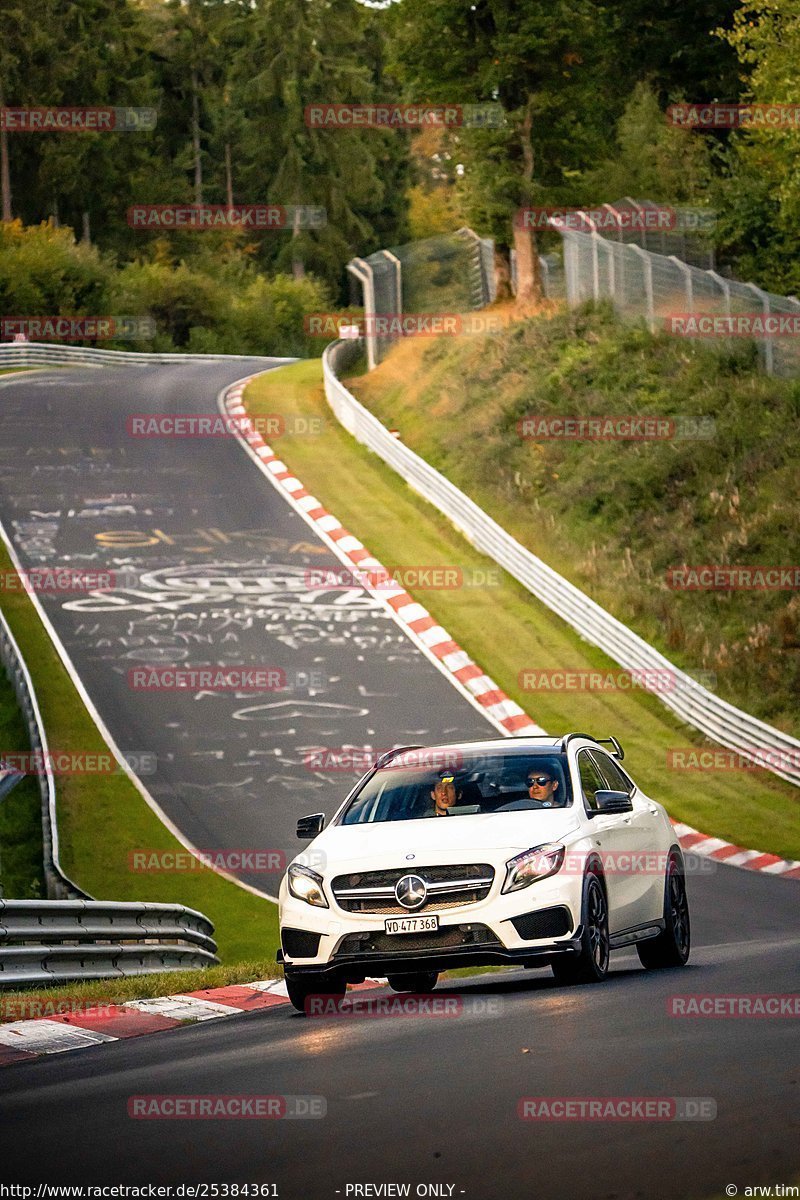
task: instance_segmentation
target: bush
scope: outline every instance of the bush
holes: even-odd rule
[[[94,247],[77,243],[71,230],[67,228],[56,228],[49,223],[25,227],[17,220],[10,222],[0,222],[0,310],[8,316],[101,315],[106,314],[105,297],[113,267]]]

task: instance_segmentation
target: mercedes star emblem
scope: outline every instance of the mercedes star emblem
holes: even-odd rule
[[[425,882],[417,875],[410,874],[402,877],[396,884],[395,893],[398,903],[407,909],[415,909],[420,907],[425,901],[427,897],[427,890]]]

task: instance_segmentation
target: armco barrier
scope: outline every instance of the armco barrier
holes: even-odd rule
[[[43,768],[38,774],[40,792],[43,839],[43,862],[46,892],[50,898],[65,898],[88,899],[87,895],[65,874],[60,865],[56,805],[55,781],[49,758],[47,737],[32,680],[22,655],[2,611],[0,611],[0,661],[14,689],[28,734],[30,749],[41,757]]]
[[[415,490],[444,514],[477,549],[488,556],[588,641],[602,649],[611,658],[628,671],[669,671],[676,684],[671,690],[657,693],[659,700],[684,721],[714,741],[734,751],[756,751],[759,763],[789,782],[800,787],[800,741],[746,713],[700,686],[693,678],[676,667],[649,644],[514,539],[465,494],[389,432],[342,384],[337,376],[363,352],[360,341],[338,341],[329,346],[322,357],[326,398],[337,419],[353,436],[387,463]]]
[[[249,355],[226,355],[116,351],[76,346],[65,346],[48,343],[0,343],[0,368],[7,369],[53,365],[104,366],[168,365],[178,363],[262,362],[267,365],[295,362],[296,358],[281,358],[273,356]]]
[[[50,901],[0,900],[0,988],[36,983],[52,983],[145,974],[162,971],[204,968],[218,962],[212,924],[203,914],[178,904],[92,901]]]

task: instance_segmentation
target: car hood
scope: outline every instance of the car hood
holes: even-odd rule
[[[449,818],[428,818],[409,821],[333,826],[322,832],[298,858],[313,866],[315,857],[330,869],[346,862],[373,862],[377,868],[393,864],[403,866],[411,854],[420,866],[431,855],[437,863],[475,861],[492,852],[514,853],[551,841],[559,840],[579,827],[573,809],[560,809],[472,815]]]

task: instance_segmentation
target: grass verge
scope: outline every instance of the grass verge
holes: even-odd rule
[[[278,946],[277,905],[242,889],[206,868],[178,874],[133,872],[129,866],[131,852],[142,849],[175,852],[183,849],[122,771],[112,773],[57,776],[58,819],[62,867],[79,886],[98,899],[180,903],[204,912],[213,922],[221,959],[226,963],[261,960]],[[20,588],[3,596],[3,610],[34,682],[50,746],[60,752],[108,755],[108,748],[76,690],[26,593]],[[0,572],[14,569],[4,544],[0,543]]]
[[[724,353],[700,343],[620,323],[608,307],[571,311],[548,311],[504,327],[497,336],[406,340],[394,348],[377,370],[355,381],[355,393],[384,423],[400,429],[404,442],[441,471],[520,541],[684,669],[714,672],[720,696],[782,729],[800,736],[800,591],[795,588],[712,591],[677,589],[667,573],[685,564],[790,567],[800,564],[800,474],[800,380],[771,378],[760,371],[753,345],[744,342]],[[651,440],[596,440],[533,436],[520,422],[603,415],[666,418],[676,423],[675,434]]]
[[[736,843],[800,859],[800,827],[797,790],[762,770],[717,772],[676,771],[667,768],[667,753],[671,748],[705,744],[700,736],[683,726],[650,694],[621,692],[527,693],[519,688],[518,675],[523,668],[615,670],[615,665],[599,650],[590,646],[513,580],[497,569],[498,586],[412,592],[482,667],[548,731],[586,730],[600,736],[612,733],[622,741],[630,769],[647,793],[661,800],[674,818]],[[456,565],[465,571],[496,568],[457,533],[445,518],[407,487],[380,459],[355,442],[335,421],[325,401],[319,361],[307,361],[264,375],[247,388],[246,403],[251,416],[279,413],[323,419],[323,431],[317,435],[286,435],[273,447],[313,494],[388,567],[403,565]]]
[[[14,897],[28,899],[44,898],[43,886],[41,803],[38,785],[35,778],[27,777],[16,784],[14,788],[0,803],[0,898]],[[0,667],[0,760],[6,752],[25,752],[29,750],[27,731],[12,687]]]

